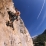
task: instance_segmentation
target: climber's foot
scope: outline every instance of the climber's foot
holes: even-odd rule
[[[18,21],[18,19],[15,20]]]

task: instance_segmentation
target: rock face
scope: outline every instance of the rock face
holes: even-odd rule
[[[16,21],[16,19],[13,23],[14,31],[12,27],[6,25],[6,22],[10,21],[8,11],[10,11],[14,13],[16,12],[14,6],[14,2],[13,4],[12,0],[0,0],[0,46],[33,46],[33,43],[32,38],[31,38],[29,33],[26,27],[25,26],[23,21],[19,15],[18,19],[20,20]]]

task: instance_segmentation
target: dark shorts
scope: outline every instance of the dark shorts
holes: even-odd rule
[[[10,21],[13,21],[17,19],[19,17],[17,16],[13,16]]]

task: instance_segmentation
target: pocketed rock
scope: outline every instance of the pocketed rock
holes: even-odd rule
[[[17,22],[15,19],[13,23],[14,31],[12,27],[6,25],[6,22],[10,21],[8,12],[6,11],[10,11],[14,13],[16,12],[15,9],[14,4],[12,0],[0,0],[0,46],[33,46],[33,42],[31,37],[26,27],[25,26],[23,21],[19,15],[18,20]]]

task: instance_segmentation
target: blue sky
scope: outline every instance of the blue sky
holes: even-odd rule
[[[31,35],[32,36],[33,36],[41,34],[44,30],[45,28],[46,30],[46,0],[13,0],[14,4],[14,5],[21,13],[21,15],[20,15],[23,20],[25,24],[25,25],[29,31],[29,32]]]

